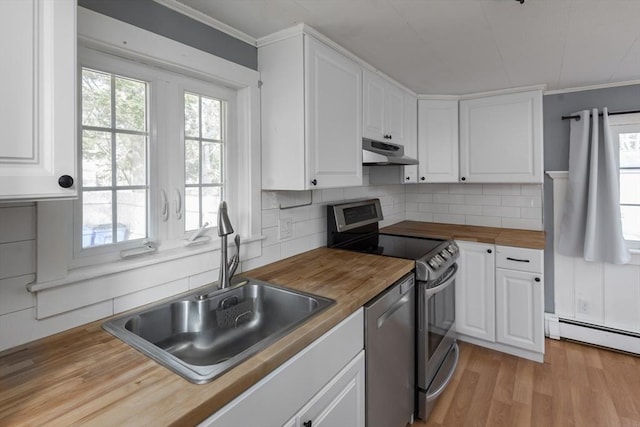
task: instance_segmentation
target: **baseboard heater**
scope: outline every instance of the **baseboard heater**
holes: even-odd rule
[[[640,355],[640,334],[608,327],[586,323],[569,319],[559,318],[560,337],[591,344]]]

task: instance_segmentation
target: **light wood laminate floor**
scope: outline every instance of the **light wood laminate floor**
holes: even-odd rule
[[[461,351],[458,368],[450,385],[440,398],[427,423],[416,420],[413,427],[453,427],[464,426],[519,427],[576,426],[580,427],[629,426],[640,426],[640,358],[572,342],[547,339],[545,360],[543,364],[530,361],[465,343],[460,343]]]

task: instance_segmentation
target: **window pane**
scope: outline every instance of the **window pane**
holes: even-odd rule
[[[625,240],[629,240],[640,241],[640,206],[621,206],[621,212],[623,233]]]
[[[120,134],[116,134],[116,164],[117,172],[116,177],[117,181],[117,185],[146,185],[146,136],[142,135]]]
[[[82,74],[82,124],[88,126],[111,127],[111,75],[85,69],[83,69]]]
[[[640,204],[640,170],[620,170],[620,204]]]
[[[202,183],[221,183],[221,170],[222,166],[221,162],[222,156],[222,143],[207,142],[203,142],[203,166],[202,164],[203,172]]]
[[[200,183],[199,158],[199,147],[200,149],[199,141],[189,140],[185,140],[185,182],[188,184],[196,184]]]
[[[121,129],[140,131],[146,131],[146,83],[125,78],[115,77],[115,99],[116,107],[115,111],[116,119],[116,128]]]
[[[193,230],[197,229],[201,227],[200,221],[199,198],[199,188],[190,187],[185,189],[185,231]],[[210,222],[210,225],[216,224],[211,222]]]
[[[203,127],[202,131],[203,133],[202,138],[221,140],[221,121],[220,117],[221,113],[221,102],[218,100],[210,98],[202,97],[202,117]]]
[[[82,199],[83,216],[82,239],[82,246],[83,248],[108,244],[112,243],[112,208],[111,191],[90,191],[88,192],[83,192]]]
[[[146,211],[147,213],[147,194],[146,190],[118,190],[117,195],[117,242],[145,238],[147,234]]]
[[[208,222],[212,225],[217,225],[217,216],[219,205],[221,201],[221,187],[204,187],[202,190],[203,204],[202,202],[203,210],[203,223]]]
[[[90,131],[84,130],[82,138],[82,184],[84,187],[107,186],[111,186],[111,133]]]
[[[184,99],[185,105],[185,136],[192,137],[200,138],[199,123],[199,97],[193,94],[185,93]]]
[[[620,167],[640,167],[640,133],[622,133],[619,135],[620,151]]]

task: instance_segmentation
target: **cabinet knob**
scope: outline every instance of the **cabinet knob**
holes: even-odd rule
[[[420,179],[421,181],[425,181],[426,179],[423,175]]]
[[[542,280],[538,277],[537,276],[534,280],[537,282],[540,282]]]
[[[410,177],[408,176],[405,178],[408,182],[410,179]]]
[[[316,186],[317,184],[317,180],[315,179],[314,178],[311,182],[312,185]]]
[[[461,177],[461,181],[465,181],[467,179],[465,177]]]
[[[68,175],[63,175],[59,177],[58,182],[59,186],[63,188],[69,188],[73,185],[74,181],[72,177]]]
[[[303,427],[312,427],[312,420],[308,420],[310,421],[303,422]]]
[[[487,253],[491,254],[492,253],[492,249],[487,249]]]

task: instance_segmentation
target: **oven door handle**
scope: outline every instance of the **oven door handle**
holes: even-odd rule
[[[445,380],[443,382],[437,389],[432,392],[427,394],[426,398],[427,402],[431,402],[440,396],[444,391],[451,381],[455,372],[458,363],[459,357],[459,347],[456,341],[453,345],[453,351],[455,352],[453,365]]]
[[[442,284],[437,286],[433,288],[429,288],[425,289],[425,294],[427,298],[443,290],[450,285],[454,281],[456,273],[458,269],[458,265],[454,263],[452,270],[448,275],[446,279]]]

